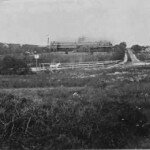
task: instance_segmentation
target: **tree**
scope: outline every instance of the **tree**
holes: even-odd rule
[[[29,68],[25,62],[23,60],[14,58],[14,57],[9,56],[5,56],[2,61],[0,71],[1,74],[10,74],[8,75],[13,74],[21,75],[28,74],[30,69]]]
[[[125,50],[127,45],[126,46],[126,42],[121,42],[119,45],[119,47],[124,50]]]
[[[124,42],[122,42],[118,45],[116,45],[113,47],[114,51],[113,59],[116,59],[114,60],[118,59],[117,60],[122,59],[123,59],[125,54],[126,48],[126,43]]]
[[[133,53],[137,53],[141,52],[143,47],[139,45],[134,45],[130,48],[135,52]]]

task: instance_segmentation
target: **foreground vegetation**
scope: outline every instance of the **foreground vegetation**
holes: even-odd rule
[[[74,91],[66,92],[61,91],[56,92],[52,94],[48,93],[48,97],[42,101],[34,101],[30,99],[24,98],[19,98],[10,94],[9,95],[1,94],[0,105],[1,103],[0,115],[1,119],[0,128],[1,131],[0,138],[3,148],[14,149],[68,149],[91,148],[125,148],[129,146],[138,147],[138,142],[147,135],[148,138],[148,129],[146,125],[147,121],[147,117],[144,113],[144,109],[143,107],[145,103],[141,101],[141,103],[135,100],[130,101],[124,100],[108,95],[103,91],[94,90],[87,94],[88,91],[84,90],[79,91],[75,93],[71,93]],[[56,99],[53,98],[58,96],[58,98]]]
[[[62,149],[113,148],[150,148],[149,142],[150,140],[149,132],[150,110],[150,74],[149,66],[146,67],[130,68],[119,68],[106,70],[73,70],[42,73],[33,75],[19,76],[18,75],[12,76],[1,76],[1,81],[4,80],[8,81],[8,85],[1,84],[0,101],[0,137],[1,147],[4,149],[46,149]]]

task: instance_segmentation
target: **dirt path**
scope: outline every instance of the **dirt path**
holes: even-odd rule
[[[134,66],[132,67],[137,66],[145,66],[150,65],[150,63],[148,62],[146,62],[140,61],[132,51],[132,50],[128,48],[126,52],[125,53],[124,60],[121,62],[112,66],[111,66],[106,69],[112,68],[123,67],[131,67]],[[131,58],[131,62],[128,61],[129,57],[128,59],[129,56]]]
[[[137,58],[134,53],[133,53],[131,49],[127,49],[127,53],[128,53],[131,59],[132,63],[140,63],[142,62],[138,59]]]

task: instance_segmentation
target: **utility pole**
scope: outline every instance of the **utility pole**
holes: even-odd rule
[[[36,72],[38,69],[38,63],[39,55],[37,54],[35,54],[34,57],[36,61]]]
[[[48,36],[47,43],[48,49],[50,45],[50,38]]]
[[[50,52],[50,36],[48,34],[47,37],[48,35],[47,40],[47,46]]]

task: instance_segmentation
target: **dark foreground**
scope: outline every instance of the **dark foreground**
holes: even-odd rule
[[[150,82],[149,67],[145,68],[115,69],[107,71],[93,71],[75,72],[71,71],[67,73],[68,75],[59,79],[55,78],[61,74],[56,72],[53,76],[55,80],[50,81],[56,85],[53,87],[49,85],[47,88],[38,88],[41,86],[34,88],[17,88],[13,89],[9,87],[1,90],[0,97],[0,140],[2,149],[30,149],[38,150],[42,149],[46,150],[53,149],[83,149],[118,148],[150,148],[149,122],[150,120],[149,114],[150,102]],[[9,81],[13,78],[9,76]],[[76,83],[72,80],[76,78]],[[37,78],[42,75],[36,75]],[[19,82],[23,82],[20,78]],[[37,85],[41,81],[37,81]]]

